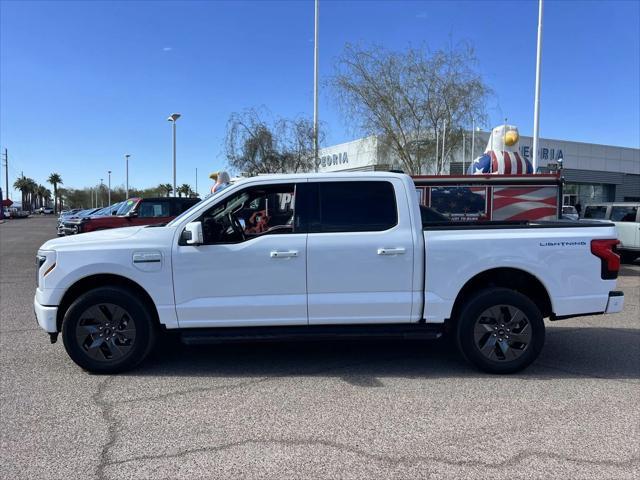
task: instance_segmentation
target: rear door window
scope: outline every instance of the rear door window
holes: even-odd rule
[[[398,223],[398,216],[394,189],[392,184],[387,181],[348,181],[344,182],[318,182],[318,207],[317,218],[310,221],[309,232],[343,232],[382,231],[390,229]]]
[[[636,222],[637,214],[638,207],[634,206],[613,206],[610,219],[615,222]]]
[[[170,205],[168,200],[151,200],[147,201],[143,200],[140,205],[138,212],[138,217],[141,218],[166,217],[170,216]]]
[[[607,207],[605,206],[595,206],[591,205],[586,207],[584,215],[584,219],[605,219],[606,215]]]

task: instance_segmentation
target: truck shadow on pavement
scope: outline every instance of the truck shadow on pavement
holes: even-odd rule
[[[480,372],[463,360],[451,340],[442,339],[434,341],[347,341],[248,343],[205,346],[183,346],[176,340],[165,340],[144,364],[129,375],[140,376],[254,377],[335,376],[354,386],[367,387],[383,387],[383,377],[419,378],[468,377],[498,377]],[[640,379],[640,329],[619,328],[563,327],[550,326],[547,330],[546,345],[538,360],[525,371],[510,376],[526,380],[569,378],[592,378],[610,380],[631,381]]]
[[[620,277],[625,277],[640,276],[640,269],[632,268],[632,266],[637,266],[640,262],[640,261],[637,261],[633,264],[626,264],[621,265],[620,273]]]

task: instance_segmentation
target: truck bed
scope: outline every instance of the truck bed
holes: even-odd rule
[[[578,221],[563,220],[549,221],[510,220],[504,220],[502,221],[479,221],[475,222],[463,221],[448,221],[423,223],[423,230],[431,230],[476,229],[503,229],[507,228],[511,229],[532,228],[578,228],[601,227],[615,227],[611,222],[587,221],[582,220]]]

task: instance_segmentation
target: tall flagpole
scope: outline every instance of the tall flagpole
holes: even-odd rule
[[[462,161],[463,164],[462,169],[462,174],[464,175],[466,172],[465,168],[466,152],[466,141],[464,129],[462,135],[463,143],[462,148],[463,152],[463,156]]]
[[[442,146],[442,151],[441,153],[442,159],[440,167],[440,171],[438,172],[438,176],[444,170],[445,160],[445,146],[446,134],[447,122],[445,118],[444,123],[443,129]]]
[[[540,88],[541,66],[542,33],[543,23],[543,0],[539,0],[539,12],[537,38],[536,78],[535,85],[534,116],[533,144],[532,165],[534,175],[537,171],[538,150],[539,136],[539,123],[540,101]]]
[[[472,122],[472,136],[471,151],[471,155],[470,164],[471,162],[472,164],[475,159],[474,154],[475,156],[475,129],[476,131],[475,123],[475,119],[473,119]]]
[[[314,165],[317,172],[318,165],[318,152],[319,148],[318,141],[318,72],[318,54],[319,48],[318,44],[319,28],[319,0],[315,0],[314,49],[314,102],[313,125],[313,137],[314,159]]]

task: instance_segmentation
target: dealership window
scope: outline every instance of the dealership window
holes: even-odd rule
[[[589,204],[614,201],[615,193],[615,185],[605,184],[572,183],[568,183],[564,188],[564,194],[576,195],[575,200],[576,204],[580,204],[584,206]]]
[[[398,218],[394,189],[392,183],[385,181],[370,181],[356,182],[349,181],[345,182],[326,182],[318,183],[319,197],[319,206],[318,219],[311,222],[310,232],[343,232],[366,231],[382,231],[391,228],[397,224]]]
[[[611,221],[620,222],[635,222],[637,217],[637,212],[638,208],[630,206],[613,206],[610,219]]]

